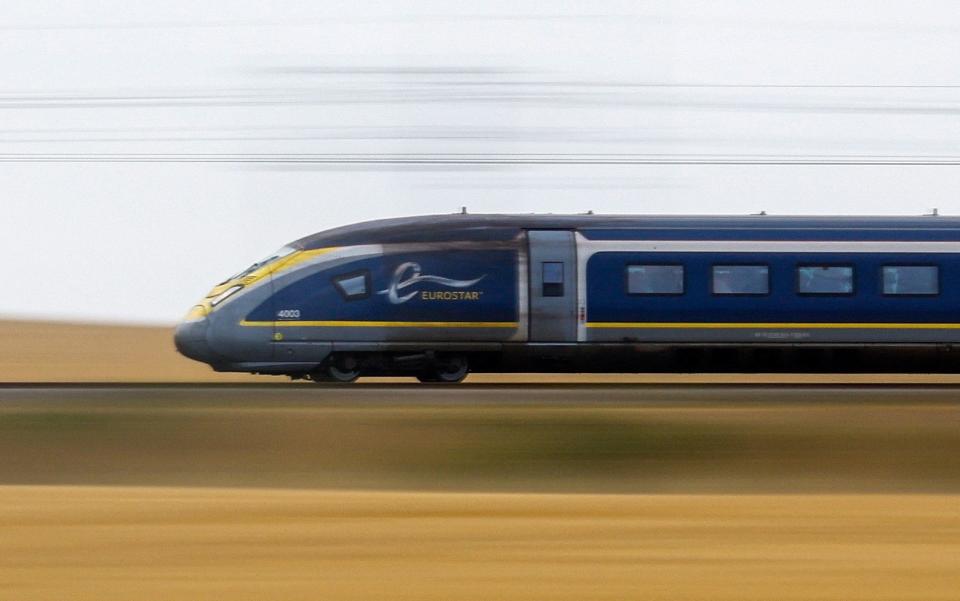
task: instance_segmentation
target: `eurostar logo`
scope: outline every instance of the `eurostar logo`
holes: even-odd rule
[[[480,293],[476,291],[452,291],[430,292],[415,290],[405,292],[406,290],[419,284],[429,283],[455,289],[463,289],[472,287],[485,278],[486,274],[472,280],[459,280],[433,275],[423,275],[420,264],[413,262],[405,262],[398,266],[395,270],[389,287],[376,293],[380,295],[385,295],[391,304],[402,304],[421,294],[424,300],[479,300]]]

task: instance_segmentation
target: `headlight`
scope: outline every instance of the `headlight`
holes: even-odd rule
[[[210,301],[211,306],[215,307],[216,306],[243,288],[243,286],[237,285],[227,289],[218,295]]]

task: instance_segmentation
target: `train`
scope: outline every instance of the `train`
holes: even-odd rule
[[[178,351],[219,371],[278,375],[321,382],[351,382],[362,376],[414,376],[422,382],[456,383],[472,372],[727,372],[750,373],[773,372],[957,372],[960,365],[960,219],[943,216],[900,217],[536,215],[451,214],[383,219],[335,228],[296,240],[215,286],[176,328],[174,339]]]

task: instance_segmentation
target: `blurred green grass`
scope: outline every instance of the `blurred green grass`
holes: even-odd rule
[[[617,388],[567,387],[552,394],[536,387],[510,392],[483,387],[436,390],[407,387],[314,390],[302,386],[273,391],[255,388],[187,389],[0,390],[0,484],[85,484],[504,491],[601,492],[960,492],[960,408],[951,392],[902,391],[901,397],[855,389],[805,394],[798,390],[698,391],[666,390],[652,394]]]

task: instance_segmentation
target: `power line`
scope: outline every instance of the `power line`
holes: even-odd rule
[[[953,84],[913,86],[852,84],[844,86],[793,84],[596,84],[588,82],[518,82],[497,83],[493,88],[489,82],[469,82],[465,86],[449,82],[432,83],[412,82],[400,85],[395,82],[349,86],[334,85],[282,88],[259,87],[172,89],[132,91],[17,93],[0,94],[0,110],[34,109],[127,108],[147,109],[310,105],[314,106],[439,103],[521,104],[569,106],[613,106],[651,109],[792,112],[804,113],[938,115],[954,115],[960,113],[960,99],[954,94],[940,98],[925,98],[912,95],[897,99],[886,95],[869,99],[849,98],[839,95],[828,98],[766,97],[719,95],[712,97],[640,93],[646,89],[761,90],[765,89],[856,90],[939,90],[956,92],[960,86]]]
[[[0,163],[198,163],[337,165],[385,165],[401,167],[422,165],[477,166],[597,165],[602,166],[682,165],[801,166],[960,166],[960,156],[875,156],[859,155],[810,156],[776,155],[649,155],[627,154],[430,154],[407,153],[399,154],[279,154],[179,153],[8,153],[0,155]]]
[[[335,25],[358,25],[449,21],[453,22],[494,21],[605,21],[620,22],[627,20],[659,22],[659,18],[652,14],[611,13],[553,14],[524,13],[514,14],[500,13],[439,14],[416,14],[396,14],[312,17],[306,16],[296,19],[267,21],[262,19],[243,20],[181,21],[147,21],[85,22],[15,23],[0,25],[0,31],[29,31],[141,30],[248,28],[308,28]]]
[[[626,87],[653,88],[692,88],[725,89],[729,88],[736,89],[960,89],[960,84],[828,84],[801,84],[797,83],[777,84],[744,83],[728,84],[706,83],[665,83],[652,82],[644,83],[608,84],[612,86],[622,85]]]
[[[887,83],[872,84],[868,83],[837,84],[817,83],[728,83],[686,82],[645,82],[611,81],[542,80],[525,79],[527,80],[474,81],[466,80],[444,80],[429,82],[437,85],[514,86],[572,86],[590,88],[644,88],[667,89],[834,89],[839,90],[856,89],[960,89],[960,84],[946,83],[903,84]]]

